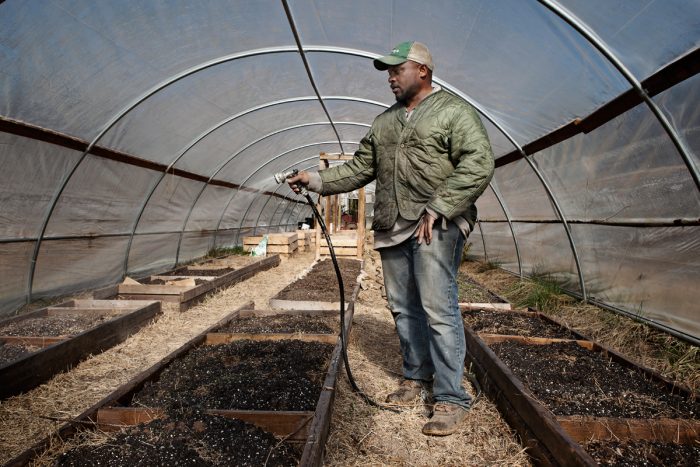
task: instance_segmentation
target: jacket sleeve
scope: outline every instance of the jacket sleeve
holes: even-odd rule
[[[427,206],[448,219],[452,219],[468,211],[470,207],[484,191],[493,176],[494,170],[494,158],[488,136],[478,115],[472,106],[467,105],[457,107],[452,120],[449,142],[450,157],[455,168],[451,174],[437,187]]]
[[[327,195],[348,192],[364,186],[374,180],[376,176],[376,165],[375,154],[372,138],[372,130],[370,129],[366,136],[361,140],[359,148],[354,154],[353,159],[341,165],[326,169],[318,172],[322,181],[322,188],[320,194]]]

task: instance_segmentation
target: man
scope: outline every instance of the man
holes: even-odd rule
[[[493,176],[494,162],[489,140],[477,113],[468,103],[432,84],[433,61],[428,48],[419,42],[403,42],[392,50],[391,54],[374,60],[375,69],[388,71],[388,81],[397,103],[378,116],[350,162],[319,172],[302,172],[287,181],[295,191],[299,191],[298,183],[324,195],[352,191],[376,179],[374,222],[375,248],[380,252],[388,301],[397,328],[403,360],[403,380],[398,389],[387,396],[387,403],[410,404],[431,385],[435,403],[432,417],[421,430],[427,435],[448,435],[457,431],[472,402],[462,385],[466,347],[463,326],[457,300],[458,293],[456,279],[464,243],[476,220],[475,202]]]

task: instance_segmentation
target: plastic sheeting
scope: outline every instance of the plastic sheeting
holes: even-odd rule
[[[640,82],[700,48],[700,3],[678,0],[633,2],[593,0],[442,0],[430,2],[288,0],[290,18],[279,0],[152,1],[6,0],[0,6],[0,216],[0,302],[0,315],[11,313],[29,299],[87,289],[162,270],[206,254],[211,248],[237,245],[246,234],[295,229],[296,222],[310,215],[303,198],[271,180],[276,171],[317,168],[319,152],[353,152],[377,114],[393,103],[386,74],[375,71],[370,60],[403,40],[419,40],[429,45],[436,63],[435,80],[477,106],[498,158],[594,112],[633,87],[596,46],[602,47]],[[477,203],[482,221],[470,238],[470,254],[485,257],[514,272],[554,274],[573,292],[583,292],[579,272],[591,298],[699,340],[697,305],[698,259],[697,222],[700,217],[700,194],[687,165],[668,135],[675,132],[696,165],[700,165],[700,77],[695,75],[651,97],[671,126],[667,132],[647,104],[637,105],[589,133],[579,134],[529,156],[532,166],[525,159],[499,165],[492,186]],[[565,10],[599,43],[595,45],[545,5]],[[83,157],[83,150],[92,142],[99,147]],[[569,239],[561,218],[571,221]],[[676,218],[692,225],[673,226]]]

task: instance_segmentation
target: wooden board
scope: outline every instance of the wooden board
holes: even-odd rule
[[[350,256],[355,257],[358,253],[357,247],[334,247],[334,251],[337,256]],[[330,256],[330,252],[328,247],[321,247],[319,250],[319,254],[322,256]]]
[[[479,333],[478,335],[487,345],[511,341],[532,345],[546,345],[559,342],[575,342],[580,346],[589,350],[594,350],[595,346],[593,342],[582,340],[578,340],[555,338],[548,338],[497,334]]]
[[[267,244],[268,246],[273,245],[281,245],[290,244],[298,241],[298,236],[297,232],[284,232],[280,233],[275,233],[267,234],[268,239]],[[261,235],[257,236],[249,236],[243,238],[243,245],[252,245],[256,246],[261,242],[264,236]]]
[[[469,303],[463,302],[458,304],[461,311],[503,311],[512,310],[512,307],[510,303]]]
[[[700,421],[696,420],[672,419],[641,419],[571,416],[556,416],[557,421],[566,431],[572,439],[578,442],[595,441],[631,441],[638,440],[657,441],[665,443],[692,444],[700,440]]]
[[[215,415],[242,420],[257,426],[279,437],[285,437],[291,441],[305,441],[308,435],[309,426],[314,414],[314,411],[268,411],[209,409],[204,412],[208,414]],[[97,426],[100,430],[108,432],[118,431],[126,427],[149,422],[163,416],[164,412],[160,409],[136,407],[105,407],[99,409],[97,413]]]
[[[99,353],[121,342],[147,324],[157,315],[161,312],[161,304],[157,301],[130,301],[131,309],[123,308],[122,314],[108,321],[102,323],[73,337],[57,342],[17,360],[7,363],[0,367],[0,398],[4,398],[27,391],[46,381],[59,372],[64,371],[91,355]],[[68,306],[60,306],[67,310]],[[47,310],[39,310],[45,314]]]
[[[206,335],[205,345],[211,345],[224,344],[240,340],[270,341],[287,340],[298,340],[306,342],[319,342],[333,344],[337,342],[337,335],[333,334],[313,334],[296,332],[298,333],[211,333]]]

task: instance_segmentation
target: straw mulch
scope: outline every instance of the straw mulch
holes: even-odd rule
[[[496,465],[525,466],[530,464],[526,454],[492,403],[485,398],[480,398],[472,408],[464,425],[456,434],[446,437],[429,437],[422,434],[421,429],[428,419],[425,406],[421,403],[403,410],[398,414],[371,407],[351,390],[346,378],[343,374],[339,379],[329,439],[327,443],[325,463],[329,466],[436,466],[469,466]],[[381,402],[388,392],[393,391],[401,379],[401,355],[393,321],[382,294],[381,266],[376,252],[366,255],[365,269],[366,274],[356,308],[350,340],[349,355],[351,370],[359,387],[374,400]],[[465,379],[465,386],[472,395],[476,391]]]
[[[586,336],[658,372],[664,376],[687,387],[696,394],[700,392],[700,348],[632,319],[578,300],[562,293],[540,295],[537,305],[538,310]],[[501,295],[516,306],[525,307],[536,296],[538,285],[537,281],[521,280],[515,276],[486,263],[475,261],[465,261],[460,269],[491,290]]]
[[[68,419],[76,416],[149,367],[186,342],[236,309],[251,301],[255,301],[256,308],[266,309],[268,300],[302,273],[313,262],[313,254],[303,253],[289,259],[283,259],[280,266],[260,273],[249,279],[211,296],[198,305],[182,313],[177,310],[177,305],[165,304],[163,315],[119,345],[83,362],[70,371],[58,375],[48,382],[27,393],[0,402],[0,463],[6,462],[56,430],[62,423],[47,418]]]

